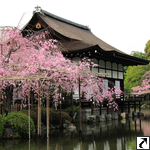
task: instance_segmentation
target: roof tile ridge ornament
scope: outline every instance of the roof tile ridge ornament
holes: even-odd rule
[[[33,14],[38,13],[42,14],[44,17],[45,15],[40,6],[37,5],[35,8],[35,11],[33,11]]]

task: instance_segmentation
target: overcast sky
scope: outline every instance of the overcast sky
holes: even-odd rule
[[[1,0],[0,9],[0,26],[17,26],[18,23],[22,26],[29,21],[32,16],[32,13],[37,5],[43,9],[49,12],[64,18],[68,19],[77,23],[82,24],[87,26],[91,29],[92,33],[107,43],[115,47],[120,50],[129,54],[133,51],[137,51],[144,52],[145,45],[148,40],[150,40],[150,0],[73,0],[75,1],[67,0],[23,0],[25,1],[19,0]],[[22,17],[20,24],[19,22]],[[23,13],[24,15],[22,19]]]

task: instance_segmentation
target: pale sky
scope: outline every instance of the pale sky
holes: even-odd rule
[[[137,51],[144,52],[145,45],[148,40],[150,40],[150,0],[73,0],[75,1],[67,0],[23,0],[25,1],[19,0],[1,0],[0,9],[0,26],[17,26],[18,23],[22,26],[28,22],[32,16],[32,13],[37,5],[43,9],[49,12],[64,18],[89,27],[91,29],[92,33],[107,43],[124,52],[129,54],[133,51]],[[21,23],[19,22],[22,17]],[[22,19],[23,13],[24,15]]]

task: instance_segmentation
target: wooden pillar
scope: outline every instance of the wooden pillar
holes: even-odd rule
[[[59,128],[62,129],[62,120],[61,107],[61,101],[62,103],[61,99],[62,91],[60,85],[59,86],[59,99],[60,111],[60,124]]]
[[[139,112],[141,112],[141,102],[139,100]]]
[[[47,139],[47,150],[50,150],[49,143],[49,136]]]
[[[42,136],[41,135],[41,105],[40,92],[40,80],[38,80],[38,137]],[[40,64],[38,70],[39,68],[39,76],[40,74]]]
[[[61,98],[59,98],[60,111],[60,124],[59,129],[62,129],[62,121],[61,108]]]
[[[109,106],[107,106],[107,114],[109,114]]]
[[[49,136],[49,88],[47,84],[47,99],[46,103],[47,113],[47,139]]]
[[[130,113],[130,102],[128,100],[128,113]]]
[[[40,92],[40,81],[38,81],[39,88],[38,91],[38,135],[40,138],[41,134],[41,105]]]
[[[93,115],[93,100],[92,98],[91,105],[91,115]]]
[[[81,93],[80,88],[80,75],[79,77],[79,124],[80,122],[79,129],[79,134],[81,137],[82,133],[82,127],[81,120],[82,122],[81,117],[81,102],[80,91]]]
[[[102,109],[101,111],[102,105],[100,101],[100,116],[102,112]]]
[[[29,146],[28,150],[30,150],[31,140],[30,138],[29,140]]]
[[[136,112],[136,104],[134,100],[134,112]]]
[[[73,121],[73,88],[71,91],[71,97],[72,109],[72,123]]]
[[[30,83],[27,84],[29,84],[28,87],[28,121],[29,135],[29,140],[31,138],[30,133]]]
[[[122,113],[124,111],[123,106],[124,103],[122,103]]]

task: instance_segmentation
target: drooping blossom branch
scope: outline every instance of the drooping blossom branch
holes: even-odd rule
[[[73,62],[70,60],[65,58],[62,54],[58,46],[57,40],[49,39],[49,32],[45,31],[38,33],[29,32],[26,37],[23,37],[20,31],[16,28],[9,28],[11,27],[2,29],[1,35],[0,39],[2,47],[0,55],[0,63],[2,64],[0,70],[0,80],[1,78],[0,87],[1,92],[11,83],[14,87],[19,87],[19,93],[22,100],[25,105],[28,98],[28,85],[30,82],[33,92],[41,95],[44,95],[45,90],[45,86],[50,82],[55,85],[55,89],[52,94],[54,99],[55,105],[57,105],[59,96],[58,91],[58,87],[60,87],[69,94],[73,90],[78,89],[79,85],[79,77],[80,79],[81,91],[83,92],[86,100],[90,100],[90,96],[89,92],[91,92],[95,101],[99,104],[105,99],[107,99],[108,103],[111,108],[117,109],[117,105],[115,103],[113,96],[118,92],[116,88],[108,89],[108,92],[106,93],[103,92],[104,86],[101,78],[100,78],[95,75],[90,71],[90,67],[96,67],[97,65],[89,59],[88,60],[84,59],[78,63]],[[37,92],[39,88],[41,89],[39,93]],[[16,84],[16,81],[19,81],[19,83]],[[39,85],[39,79],[40,81],[40,88]],[[3,91],[3,95],[7,95],[4,93]]]

